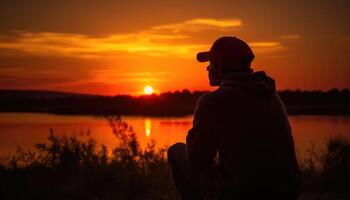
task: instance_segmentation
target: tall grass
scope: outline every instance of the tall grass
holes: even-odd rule
[[[303,176],[304,182],[304,191],[311,192],[325,193],[329,192],[346,193],[350,193],[350,187],[349,183],[350,179],[350,142],[347,138],[340,136],[327,139],[325,149],[321,150],[316,150],[314,143],[311,147],[309,153],[309,157],[302,162],[301,163],[301,168]]]
[[[107,119],[115,135],[119,141],[119,145],[113,149],[110,154],[106,146],[98,146],[94,140],[90,140],[84,142],[73,136],[57,136],[51,128],[47,143],[36,144],[33,150],[24,151],[19,148],[15,155],[0,166],[1,188],[0,199],[176,199],[169,174],[169,170],[165,156],[166,148],[155,148],[155,142],[150,142],[145,149],[141,150],[134,130],[129,125],[122,121],[120,117],[110,116]]]

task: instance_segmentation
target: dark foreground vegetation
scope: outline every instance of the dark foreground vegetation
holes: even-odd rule
[[[110,151],[104,146],[99,146],[92,140],[85,142],[75,137],[57,136],[51,128],[48,142],[37,144],[33,150],[24,151],[19,149],[12,158],[3,158],[0,167],[0,199],[92,199],[177,199],[170,179],[169,168],[165,155],[166,147],[156,149],[154,142],[150,143],[146,149],[140,149],[135,133],[132,128],[122,121],[120,117],[108,117],[109,122],[116,137],[119,141],[119,145]],[[316,150],[313,145],[310,149],[310,156],[305,160],[300,162],[304,180],[303,194],[313,194],[316,198],[318,194],[341,194],[342,199],[350,198],[349,191],[350,169],[350,141],[342,137],[328,139],[324,151]],[[300,198],[304,199],[317,199],[315,198]]]
[[[206,92],[200,91],[191,92],[187,90],[172,92],[168,92],[156,95],[134,97],[126,95],[108,96],[88,95],[68,93],[43,91],[0,90],[0,112],[36,112],[62,114],[78,114],[101,115],[111,114],[124,115],[167,115],[169,116],[194,114],[193,113],[198,98]],[[350,92],[347,88],[342,90],[334,89],[326,92],[318,91],[282,91],[278,92],[283,102],[285,103],[288,114],[335,114],[350,115]]]
[[[105,146],[99,146],[92,140],[85,142],[81,141],[75,137],[57,137],[51,128],[47,143],[36,144],[34,150],[25,151],[18,149],[15,155],[11,158],[3,158],[0,168],[0,199],[55,199],[64,200],[71,199],[77,200],[82,199],[93,200],[101,199],[105,200],[112,199],[174,199],[175,195],[171,185],[165,153],[166,148],[155,149],[155,142],[148,144],[147,148],[143,150],[140,149],[135,133],[132,128],[120,120],[120,117],[109,117],[109,122],[117,139],[119,140],[119,145],[110,152]]]

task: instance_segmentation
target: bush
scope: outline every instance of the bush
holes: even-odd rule
[[[327,192],[348,193],[349,191],[350,169],[350,142],[347,138],[343,137],[336,137],[330,138],[326,141],[326,146],[325,150],[321,151],[315,151],[315,145],[312,145],[308,159],[301,163],[301,167],[303,175],[304,181],[304,190],[309,191],[315,191],[323,193]]]
[[[16,153],[11,159],[7,159],[0,167],[1,193],[0,199],[175,199],[175,195],[170,178],[168,165],[165,156],[165,152],[166,148],[155,149],[155,142],[149,143],[146,149],[141,150],[135,134],[132,128],[122,121],[120,117],[111,116],[107,117],[113,131],[119,141],[119,145],[113,149],[111,155],[105,146],[98,147],[95,141],[91,140],[84,142],[75,137],[57,136],[51,128],[48,142],[35,145],[34,150],[25,151],[18,149]]]

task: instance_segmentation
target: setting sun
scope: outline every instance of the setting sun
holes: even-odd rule
[[[144,87],[144,93],[148,95],[153,94],[153,90],[152,86],[147,85],[147,86]]]

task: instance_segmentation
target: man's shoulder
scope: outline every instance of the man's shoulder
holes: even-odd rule
[[[222,93],[219,89],[209,92],[205,93],[198,99],[197,103],[200,104],[209,104],[218,103],[223,97]]]

